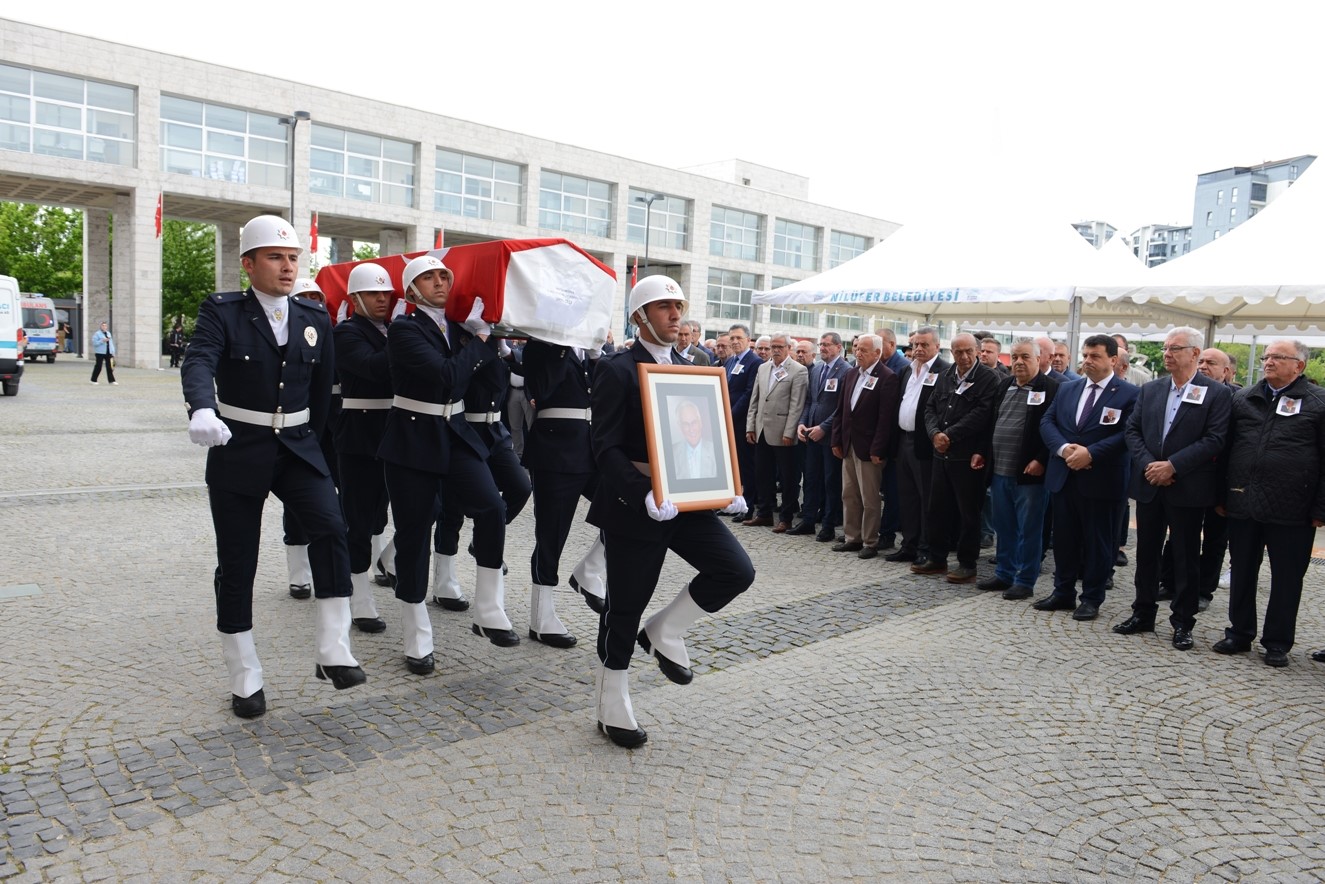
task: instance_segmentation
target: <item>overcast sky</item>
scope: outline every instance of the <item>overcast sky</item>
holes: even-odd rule
[[[67,0],[2,13],[33,23],[314,84],[676,168],[735,157],[808,176],[813,201],[901,222],[937,211],[969,212],[972,221],[988,224],[1006,207],[1021,205],[1066,221],[1101,218],[1127,231],[1144,223],[1190,223],[1195,175],[1205,171],[1318,152],[1325,141],[1325,114],[1321,113],[1320,33],[1308,4],[1116,0],[1109,2],[814,2],[757,4],[709,0],[465,3],[407,0],[381,4],[239,2],[196,5],[167,16],[131,15],[123,4]]]

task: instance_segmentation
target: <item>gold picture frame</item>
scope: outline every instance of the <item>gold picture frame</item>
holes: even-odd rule
[[[725,370],[720,367],[678,366],[640,363],[638,368],[648,453],[656,502],[669,500],[681,511],[725,508],[742,492]]]

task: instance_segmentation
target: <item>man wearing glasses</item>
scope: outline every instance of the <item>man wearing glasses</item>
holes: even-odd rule
[[[1222,511],[1229,517],[1229,548],[1232,565],[1229,621],[1224,637],[1212,647],[1219,654],[1247,653],[1257,630],[1257,579],[1265,554],[1270,555],[1271,585],[1261,638],[1266,665],[1284,668],[1294,642],[1296,617],[1315,532],[1325,521],[1325,392],[1302,376],[1310,352],[1299,340],[1283,339],[1272,342],[1265,350],[1263,380],[1234,395],[1227,451],[1227,483]],[[1325,661],[1318,651],[1312,658]]]

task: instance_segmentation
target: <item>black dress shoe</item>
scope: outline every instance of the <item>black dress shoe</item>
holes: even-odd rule
[[[434,655],[430,653],[421,658],[415,658],[406,656],[406,664],[408,669],[412,674],[421,675],[427,675],[433,673],[435,669],[435,664]]]
[[[915,552],[903,549],[899,549],[898,551],[885,555],[884,560],[891,562],[911,562],[915,561],[917,557]]]
[[[1325,650],[1318,650],[1310,654],[1310,657],[1314,662],[1325,663]]]
[[[1003,592],[1011,588],[1011,584],[1005,582],[995,576],[987,579],[981,580],[976,584],[978,589],[982,591],[992,591]]]
[[[1134,614],[1112,628],[1113,633],[1124,635],[1128,635],[1151,632],[1155,632],[1155,622],[1153,617],[1145,618]],[[1188,638],[1190,643],[1190,632],[1188,632]]]
[[[262,716],[266,712],[265,694],[263,689],[259,689],[248,697],[241,697],[237,695],[232,695],[232,713],[241,718],[250,719]]]
[[[834,544],[831,549],[835,552],[859,552],[864,548],[862,542],[854,542],[842,541]]]
[[[317,664],[315,670],[316,677],[320,680],[330,680],[336,689],[340,690],[366,683],[367,678],[363,669],[358,666],[336,666]]]
[[[829,542],[835,540],[835,530],[828,528],[819,531],[815,536],[815,540],[818,542]]]
[[[922,575],[928,575],[945,574],[948,570],[947,562],[937,562],[926,559],[918,559],[912,563],[909,569],[912,573]]]
[[[310,598],[312,594],[312,589],[310,585],[305,584],[299,585],[293,584],[289,584],[289,594],[292,599],[303,600]]]
[[[374,583],[379,586],[387,586],[394,587],[396,583],[396,576],[386,570],[380,558],[376,564],[376,573],[374,576]]]
[[[1013,585],[1002,594],[1002,598],[1006,600],[1023,600],[1030,597],[1033,593],[1031,587],[1023,585]]]
[[[1097,618],[1099,611],[1098,605],[1094,603],[1082,601],[1077,607],[1072,616],[1075,621],[1089,621]]]
[[[354,618],[352,622],[361,632],[368,633],[379,633],[385,631],[386,627],[385,621],[378,616],[377,618]]]
[[[810,535],[815,533],[815,527],[813,522],[802,521],[790,528],[786,533],[790,535],[799,536],[803,536]]]
[[[644,745],[647,741],[647,734],[643,729],[638,727],[632,731],[627,729],[608,726],[599,721],[598,729],[603,733],[615,744],[624,748],[632,749]]]
[[[576,637],[567,633],[556,634],[536,632],[530,628],[528,635],[531,640],[556,648],[563,649],[574,647],[577,643]]]
[[[870,559],[875,558],[878,554],[878,548],[866,546],[861,549],[857,554],[858,558],[863,559]]]
[[[1181,651],[1186,651],[1191,649],[1194,643],[1192,635],[1190,630],[1179,628],[1175,628],[1173,635],[1172,642],[1174,648]]]
[[[749,517],[748,515],[749,509],[746,513],[737,514],[730,519],[734,523],[740,523],[744,522]]]
[[[642,628],[637,637],[637,641],[646,654],[652,654],[657,661],[661,672],[671,681],[677,684],[684,685],[691,683],[693,676],[692,670],[673,661],[651,648],[651,643],[645,631]]]
[[[1032,606],[1035,610],[1046,611],[1054,611],[1073,610],[1077,607],[1075,602],[1063,596],[1056,594],[1052,594],[1034,602]]]
[[[1124,550],[1120,549],[1116,552],[1115,562],[1115,566],[1126,566],[1128,563],[1128,558]]]
[[[587,605],[597,614],[602,615],[606,610],[606,606],[605,599],[597,596],[581,588],[574,576],[569,578],[569,585],[583,596]]]
[[[471,604],[467,598],[446,598],[433,595],[432,600],[435,605],[445,610],[455,612],[462,612],[468,610]]]
[[[486,637],[492,643],[500,647],[512,647],[520,644],[520,637],[512,630],[483,627],[477,624],[472,624],[472,630],[475,635]]]
[[[1231,638],[1225,637],[1217,642],[1212,646],[1212,650],[1221,654],[1229,655],[1248,652],[1251,649],[1249,643],[1243,643]]]
[[[1277,668],[1287,667],[1289,663],[1287,651],[1280,650],[1266,649],[1264,656],[1264,662],[1268,665]]]

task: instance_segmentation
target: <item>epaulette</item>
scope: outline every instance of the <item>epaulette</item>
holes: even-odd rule
[[[326,312],[326,306],[318,301],[311,299],[298,296],[292,294],[288,297],[290,301],[308,308]]]
[[[232,292],[222,292],[213,294],[210,299],[214,302],[225,303],[243,300],[247,293],[243,291],[234,291]]]

